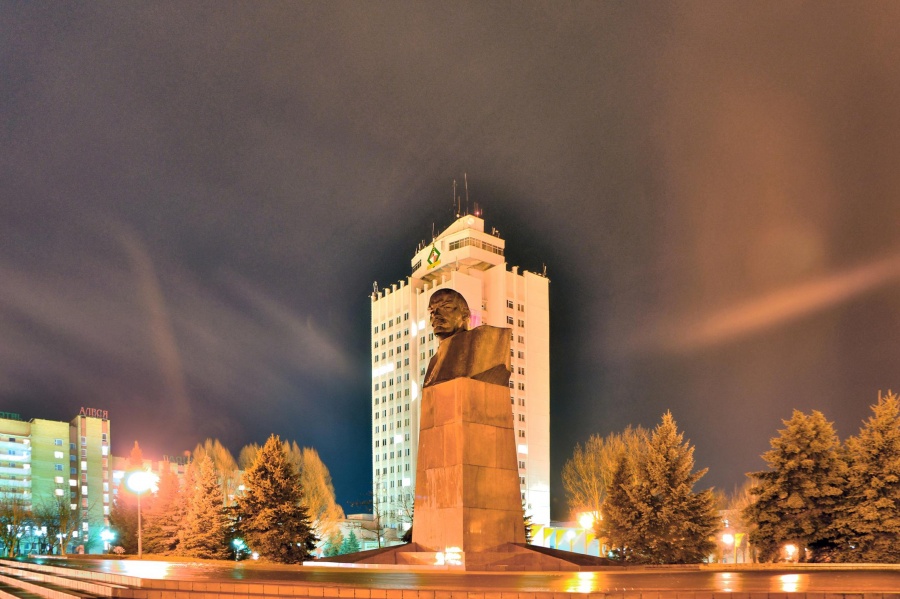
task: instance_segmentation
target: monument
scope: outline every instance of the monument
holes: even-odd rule
[[[526,544],[524,516],[520,489],[513,420],[508,383],[510,379],[510,329],[483,325],[469,330],[470,311],[464,297],[452,289],[439,289],[432,294],[428,307],[431,325],[440,343],[426,370],[420,407],[419,440],[411,543],[318,560],[310,563],[356,564],[388,568],[452,568],[470,570],[540,571],[594,569],[608,564],[608,560]]]
[[[423,389],[414,506],[413,541],[423,551],[464,554],[497,550],[509,543],[525,543],[525,536],[512,415],[509,399],[509,329],[486,326],[468,330],[469,310],[464,298],[454,290],[442,289],[432,295],[428,307],[432,327],[441,342],[427,369]]]

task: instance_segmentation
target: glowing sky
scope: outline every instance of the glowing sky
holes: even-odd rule
[[[855,432],[880,390],[900,389],[897,351],[900,199],[900,45],[896,44],[900,6],[894,3],[654,2],[309,2],[3,3],[0,15],[0,410],[67,420],[83,405],[110,410],[114,454],[125,454],[137,438],[147,455],[175,454],[215,436],[234,451],[273,432],[317,448],[332,472],[341,503],[362,499],[369,484],[369,291],[406,277],[416,244],[451,220],[452,180],[468,173],[470,196],[507,241],[508,263],[538,272],[546,264],[551,282],[552,454],[555,516],[566,516],[557,473],[576,441],[636,424],[652,427],[668,408],[696,449],[697,466],[711,468],[703,483],[730,489],[762,464],[759,455],[793,408],[822,410],[844,436]]]

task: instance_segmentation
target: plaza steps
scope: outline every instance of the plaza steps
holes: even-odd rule
[[[0,562],[0,582],[3,586],[2,591],[20,599],[34,599],[38,597],[44,599],[106,599],[121,596],[116,592],[127,589],[125,585],[107,582],[92,580],[90,576],[82,576],[89,573],[71,569],[5,560]]]

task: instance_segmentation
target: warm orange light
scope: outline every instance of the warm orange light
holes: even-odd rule
[[[592,512],[581,512],[578,517],[578,522],[581,527],[585,529],[592,529],[596,520],[595,514]]]

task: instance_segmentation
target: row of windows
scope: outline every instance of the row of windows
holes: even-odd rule
[[[469,246],[478,248],[502,256],[503,254],[503,249],[496,245],[477,239],[471,237],[467,237],[462,239],[450,242],[449,246],[449,250],[452,251]]]
[[[522,382],[520,382],[516,385],[514,381],[510,379],[509,384],[509,388],[512,389],[517,387],[519,391],[524,391],[525,389],[525,384]]]
[[[388,467],[384,467],[380,469],[376,469],[375,474],[378,475],[385,475],[391,473],[391,474],[395,473],[395,466],[391,466],[388,473]],[[402,471],[405,472],[410,472],[410,464],[406,463],[407,464],[403,464],[404,467]],[[400,467],[402,465],[396,465],[397,472],[401,472]]]
[[[377,340],[374,341],[374,348],[378,349],[379,345],[385,345],[389,342],[394,342],[394,334],[392,334],[387,338],[382,338],[380,342]],[[405,329],[402,335],[405,336],[409,336],[409,329]],[[398,332],[396,336],[398,342],[401,337],[401,333]],[[400,348],[398,345],[397,351],[400,352]],[[408,350],[408,343],[406,348]]]
[[[514,308],[514,304],[513,300],[509,299],[507,301],[507,308],[512,309]],[[520,312],[524,312],[525,308],[524,304],[519,303],[518,305],[517,303],[517,310]]]
[[[387,356],[392,356],[396,354],[399,354],[403,351],[409,351],[409,344],[407,343],[402,346],[397,345],[396,350],[392,348],[388,351],[384,351],[380,354],[380,358],[383,360],[387,358]],[[376,353],[375,356],[374,361],[377,362],[379,361],[379,354]],[[376,346],[377,348],[377,341]]]
[[[379,461],[379,458],[384,461],[388,460],[388,452],[385,452],[381,454],[375,454],[375,462]],[[395,453],[397,458],[401,458],[401,450],[389,452],[390,459],[395,459]],[[406,447],[405,452],[405,456],[410,456],[410,449]]]
[[[395,319],[391,318],[387,323],[382,322],[380,326],[380,330],[383,331],[388,327],[392,327],[395,323]],[[402,321],[408,321],[409,317],[409,313],[407,312],[402,316]],[[377,324],[372,331],[377,334],[379,330],[379,326]],[[396,319],[396,323],[399,324],[401,321],[399,315]]]
[[[379,389],[383,389],[389,386],[394,386],[394,378],[392,377],[386,381],[382,381],[380,384],[376,382],[374,385],[373,390],[377,392]],[[404,377],[398,376],[396,379],[396,383],[399,385]],[[409,381],[409,373],[405,373],[405,380]]]

